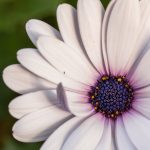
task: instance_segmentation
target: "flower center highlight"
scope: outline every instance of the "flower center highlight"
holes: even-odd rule
[[[95,86],[93,87],[91,87],[91,91],[89,93],[89,102],[93,105],[96,112],[99,112],[106,116],[104,117],[115,119],[120,115],[125,112],[132,108],[132,104],[134,97],[134,91],[132,87],[125,76],[119,76],[103,75],[97,82]]]

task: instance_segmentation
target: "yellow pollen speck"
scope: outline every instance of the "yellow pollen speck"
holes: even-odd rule
[[[103,76],[102,79],[104,81],[109,79],[108,76]]]
[[[127,84],[124,86],[127,88],[130,86]]]
[[[91,96],[92,99],[96,98],[94,97],[96,96]]]
[[[111,114],[111,117],[114,118],[116,116],[113,114]]]
[[[97,91],[99,88],[100,87],[96,87]]]
[[[95,110],[99,109],[97,108],[99,107],[94,107]]]
[[[117,115],[119,115],[119,112],[117,111],[114,113]]]
[[[122,78],[118,78],[117,80],[118,82],[122,82]]]

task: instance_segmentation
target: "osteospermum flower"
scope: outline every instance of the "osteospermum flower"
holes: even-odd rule
[[[103,7],[99,0],[78,0],[77,10],[67,4],[60,5],[57,10],[57,19],[60,33],[52,27],[41,21],[35,20],[31,20],[27,23],[26,28],[28,35],[38,49],[22,49],[17,53],[17,57],[21,65],[12,65],[5,69],[4,74],[4,82],[13,90],[23,95],[12,101],[9,106],[10,113],[15,117],[19,119],[13,127],[13,134],[16,139],[25,142],[35,142],[47,140],[41,149],[46,150],[107,150],[111,149],[118,150],[149,150],[150,144],[150,136],[149,132],[150,126],[150,59],[150,43],[150,0],[112,0],[107,8],[105,13]],[[63,83],[58,86],[57,95],[56,94],[56,87],[59,83]]]

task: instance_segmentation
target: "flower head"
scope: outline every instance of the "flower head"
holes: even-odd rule
[[[23,49],[18,51],[17,58],[21,65],[12,65],[5,69],[3,77],[6,84],[15,91],[23,95],[12,101],[9,106],[10,113],[15,117],[19,119],[13,127],[13,134],[16,139],[25,142],[35,142],[47,140],[41,149],[60,150],[102,150],[114,149],[125,150],[133,149],[144,150],[149,150],[150,135],[148,133],[150,126],[150,93],[150,77],[149,72],[150,60],[149,42],[150,36],[150,0],[112,0],[105,11],[99,0],[78,0],[77,10],[68,4],[63,4],[58,7],[57,12],[57,19],[60,32],[47,24],[38,20],[30,20],[26,25],[27,34],[38,49]]]

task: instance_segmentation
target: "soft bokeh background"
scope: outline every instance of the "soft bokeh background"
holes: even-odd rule
[[[17,94],[8,89],[4,84],[2,80],[2,72],[5,67],[11,64],[17,63],[16,57],[16,53],[19,49],[27,47],[34,47],[28,38],[24,28],[25,24],[26,21],[32,18],[40,19],[45,21],[53,26],[57,28],[56,17],[55,12],[56,14],[56,9],[58,5],[65,2],[71,4],[75,7],[76,7],[76,0],[0,0],[0,150],[34,150],[39,149],[41,143],[31,144],[24,144],[14,140],[11,134],[12,133],[11,129],[13,125],[13,124],[16,120],[11,117],[8,112],[8,108],[7,108],[9,103]],[[102,2],[106,8],[107,5],[109,0],[102,0]]]

